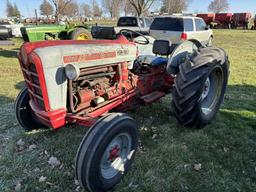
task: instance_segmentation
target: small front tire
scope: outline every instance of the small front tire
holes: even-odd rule
[[[31,108],[29,103],[30,101],[29,93],[27,88],[25,86],[20,92],[16,99],[15,104],[15,108],[16,118],[21,126],[26,131],[31,131],[35,129],[42,128],[46,128],[46,126],[44,125],[39,121],[34,113]]]
[[[103,192],[112,189],[116,184],[120,182],[122,178],[128,171],[134,159],[134,158],[138,144],[138,125],[132,118],[125,114],[119,113],[113,113],[99,119],[89,130],[83,139],[78,150],[76,158],[76,175],[81,186],[82,186],[91,192]]]

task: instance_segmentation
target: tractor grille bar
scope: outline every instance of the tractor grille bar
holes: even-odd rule
[[[22,37],[24,41],[25,42],[29,42],[28,34],[27,33],[25,28],[23,27],[19,30],[21,31]]]
[[[35,64],[30,64],[26,69],[25,66],[22,66],[22,70],[25,80],[30,96],[37,105],[39,107],[44,110],[45,110],[45,106],[43,98],[42,90],[41,89],[39,80]]]

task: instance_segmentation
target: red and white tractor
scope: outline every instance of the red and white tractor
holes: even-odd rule
[[[172,97],[171,109],[180,124],[193,128],[201,128],[210,123],[218,111],[223,100],[229,73],[229,62],[228,57],[222,49],[214,47],[204,47],[195,41],[185,41],[175,48],[167,41],[155,40],[152,46],[148,37],[141,35],[137,41],[130,41],[121,34],[131,32],[122,31],[113,40],[65,41],[48,41],[33,43],[26,43],[22,45],[21,50],[18,56],[22,72],[27,86],[21,91],[16,100],[16,115],[19,123],[27,132],[38,128],[47,127],[57,129],[69,124],[77,124],[90,127],[83,139],[78,150],[76,160],[76,175],[81,185],[89,191],[94,192],[107,191],[115,186],[129,169],[134,159],[138,143],[138,125],[134,119],[121,112],[128,109],[152,103],[171,93]],[[142,46],[151,46],[154,54],[145,55],[141,55]]]

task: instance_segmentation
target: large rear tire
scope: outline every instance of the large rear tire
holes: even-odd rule
[[[132,118],[127,115],[119,113],[112,113],[100,119],[92,126],[83,139],[77,152],[76,161],[76,175],[81,186],[82,186],[91,192],[102,192],[110,190],[119,182],[129,169],[134,159],[138,144],[138,127],[136,122]]]
[[[93,39],[91,33],[87,30],[83,28],[76,28],[71,32],[70,36],[70,40],[89,40]]]
[[[40,122],[32,110],[29,103],[30,100],[29,93],[26,87],[24,87],[19,94],[16,99],[15,104],[15,108],[16,118],[18,121],[18,122],[25,131],[31,131],[35,129],[42,128],[48,128]]]
[[[172,94],[173,98],[172,103],[173,111],[179,123],[185,126],[192,127],[201,128],[210,123],[218,111],[223,100],[225,91],[227,86],[228,79],[229,73],[229,63],[228,58],[224,51],[221,49],[213,47],[208,47],[206,48],[201,48],[197,54],[196,54],[189,60],[179,66],[179,73],[175,80],[175,86]]]

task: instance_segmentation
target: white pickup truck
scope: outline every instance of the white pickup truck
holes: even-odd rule
[[[128,29],[133,31],[138,32],[144,35],[148,35],[149,33],[149,29],[152,22],[152,19],[147,17],[142,17],[128,16],[124,16],[126,17],[121,17],[119,18],[117,23],[117,27],[102,26],[98,26],[98,25],[92,27],[91,32],[93,37],[97,39],[101,38],[102,36],[105,38],[107,37],[106,33],[108,33],[110,38],[111,37],[115,34],[119,33],[122,29]],[[111,35],[110,33],[111,31]]]

